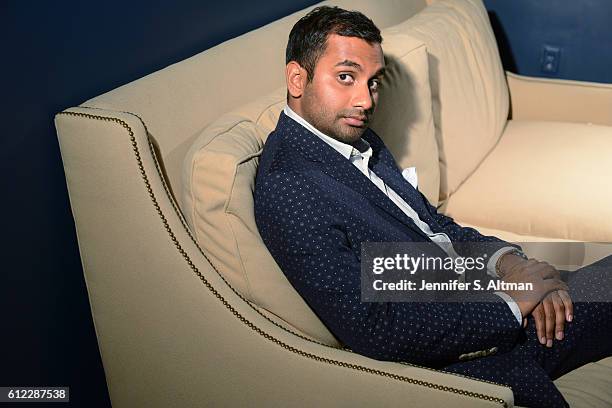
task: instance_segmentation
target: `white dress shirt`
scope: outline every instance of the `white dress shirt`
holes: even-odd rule
[[[454,249],[451,241],[447,234],[443,233],[434,233],[428,225],[420,219],[415,210],[409,205],[390,187],[368,167],[369,160],[373,153],[372,149],[366,140],[362,139],[358,142],[362,146],[358,149],[348,144],[339,141],[322,133],[308,122],[296,113],[287,105],[284,109],[284,113],[289,117],[297,122],[313,133],[337,151],[354,165],[396,205],[406,215],[415,223],[417,227],[444,251],[448,255],[453,258],[460,257]],[[498,277],[495,270],[496,264],[500,256],[507,252],[514,250],[514,247],[504,247],[494,253],[490,258],[487,264],[487,273],[494,277]],[[494,292],[505,301],[520,324],[522,323],[522,316],[519,308],[515,301],[508,295],[503,292]]]

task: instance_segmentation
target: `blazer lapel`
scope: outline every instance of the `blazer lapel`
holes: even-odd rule
[[[346,159],[338,154],[342,161],[336,165],[330,162],[323,163],[321,170],[329,176],[343,184],[392,216],[400,222],[415,229],[421,233],[412,220],[402,212],[400,208],[373,183],[351,163]]]
[[[423,221],[427,221],[430,217],[419,193],[411,184],[404,179],[397,167],[393,158],[388,151],[385,149],[374,153],[371,160],[371,168],[385,183],[389,187],[395,191],[419,216]]]
[[[288,137],[287,141],[307,159],[313,162],[319,162],[317,167],[330,177],[346,186],[389,214],[403,224],[408,226],[429,242],[429,238],[414,224],[411,218],[406,215],[386,195],[348,160],[321,139],[281,112],[276,130],[284,130],[284,134]],[[376,169],[373,170],[387,183],[390,174],[388,169],[383,169],[384,165],[376,167],[385,174],[380,175]],[[396,192],[398,187],[392,187]]]

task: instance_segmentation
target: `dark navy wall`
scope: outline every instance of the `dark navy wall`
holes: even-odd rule
[[[315,3],[315,0],[276,0],[261,2],[241,0],[206,2],[198,0],[171,1],[139,0],[128,2],[112,0],[102,2],[67,1],[61,2],[42,1],[38,2],[2,1],[0,5],[0,37],[2,41],[2,133],[0,139],[0,159],[2,187],[2,250],[0,292],[0,386],[71,386],[71,407],[110,407],[86,293],[53,120],[54,113],[188,57],[228,39]]]
[[[612,0],[485,0],[500,46],[505,69],[522,75],[612,83]],[[559,55],[556,72],[542,71],[545,45],[553,48],[549,55],[550,68],[555,69],[555,54]],[[553,49],[558,47],[558,53]]]

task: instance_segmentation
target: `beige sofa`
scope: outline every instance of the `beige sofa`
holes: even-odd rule
[[[288,283],[262,243],[253,220],[252,191],[259,153],[284,104],[284,49],[289,30],[306,9],[234,39],[56,115],[56,123],[93,317],[111,398],[114,407],[269,406],[514,406],[511,388],[412,365],[371,360],[343,348]],[[611,252],[607,246],[584,241],[612,241],[611,192],[606,178],[612,167],[605,159],[612,151],[612,86],[580,82],[534,79],[503,72],[486,14],[479,0],[442,0],[429,5],[423,0],[349,0],[330,3],[366,12],[383,31],[388,62],[395,66],[384,98],[406,102],[381,109],[373,124],[392,148],[400,166],[417,166],[420,189],[458,221],[512,241],[559,241],[558,247],[524,244],[527,251],[561,265],[581,265]],[[556,381],[572,406],[612,406],[612,363],[607,359],[581,368]],[[409,119],[387,136],[393,115]],[[400,114],[393,106],[408,109]]]

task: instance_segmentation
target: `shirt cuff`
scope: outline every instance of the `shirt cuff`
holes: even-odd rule
[[[502,298],[507,304],[517,320],[520,326],[522,323],[522,315],[517,303],[509,295],[504,292],[500,292],[494,292],[494,295],[495,294]]]
[[[496,271],[496,266],[498,261],[501,256],[509,252],[516,250],[518,248],[510,246],[508,246],[500,249],[495,252],[490,258],[487,264],[487,274],[495,278],[499,278]]]

